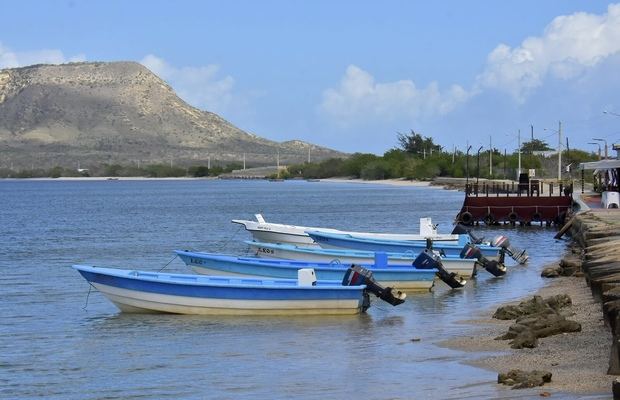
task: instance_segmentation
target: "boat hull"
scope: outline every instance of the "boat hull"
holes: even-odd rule
[[[285,243],[308,246],[316,245],[315,241],[305,232],[310,231],[319,231],[328,233],[343,234],[348,234],[355,237],[385,240],[424,241],[428,238],[446,243],[451,243],[456,244],[459,240],[459,235],[430,233],[425,235],[421,233],[417,234],[374,233],[337,230],[338,229],[299,226],[265,222],[263,217],[257,215],[258,221],[242,220],[232,220],[232,222],[243,225],[247,231],[251,233],[255,241],[271,243]]]
[[[273,260],[244,257],[235,257],[223,255],[199,252],[176,251],[178,256],[197,273],[208,275],[233,275],[251,277],[269,277],[289,279],[294,279],[301,268],[313,268],[318,280],[332,280],[341,281],[350,265],[346,263],[312,263],[294,260]],[[375,268],[370,265],[363,265],[373,273],[373,278],[379,283],[386,286],[394,287],[400,290],[419,291],[428,291],[433,287],[436,276],[436,270],[417,270],[410,266],[389,266],[385,268]]]
[[[323,248],[330,249],[349,249],[380,252],[400,253],[411,252],[418,253],[422,251],[426,248],[426,243],[420,242],[396,241],[360,238],[349,235],[333,234],[328,234],[323,232],[309,231],[310,237]],[[465,244],[451,244],[433,242],[433,249],[441,253],[445,256],[450,256],[459,257],[464,245]],[[479,247],[484,256],[490,259],[498,259],[500,250],[499,248],[484,245]]]
[[[320,286],[298,286],[296,280],[264,280],[223,277],[217,278],[194,275],[164,274],[84,266],[74,266],[90,284],[102,293],[123,312],[159,312],[181,314],[222,315],[336,315],[357,314],[362,311],[365,286],[342,287],[339,282],[319,282]]]
[[[270,258],[290,260],[298,260],[311,262],[330,263],[353,264],[361,265],[365,267],[375,264],[375,253],[370,251],[338,249],[306,248],[288,244],[277,244],[246,241],[245,243],[251,247],[254,255],[260,258]],[[469,278],[476,274],[476,260],[472,259],[462,259],[459,257],[445,257],[441,260],[445,269],[451,273],[453,272],[465,278]],[[409,252],[411,253],[387,253],[388,261],[388,265],[393,266],[411,266],[418,253]]]

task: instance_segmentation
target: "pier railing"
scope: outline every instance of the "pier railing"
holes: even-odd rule
[[[482,222],[487,225],[494,225],[504,223],[527,225],[536,222],[549,225],[554,224],[562,224],[571,208],[573,186],[571,182],[530,180],[526,182],[496,181],[485,181],[478,183],[466,183],[465,191],[466,195],[460,211],[456,218],[457,222],[467,225],[478,224]]]
[[[557,182],[545,182],[537,180],[531,180],[526,183],[521,183],[513,181],[486,181],[478,183],[469,183],[465,185],[465,193],[467,197],[472,196],[478,197],[483,196],[507,196],[505,197],[514,196],[520,197],[523,196],[529,197],[552,196],[572,196],[573,188],[573,183]]]

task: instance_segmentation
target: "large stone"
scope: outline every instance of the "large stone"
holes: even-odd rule
[[[540,296],[535,296],[529,300],[523,301],[517,305],[508,305],[499,307],[494,314],[493,318],[505,320],[515,319],[525,315],[530,315],[542,313],[548,313],[551,311],[557,311],[562,308],[571,305],[572,303],[570,296],[563,294],[552,296],[545,299]]]
[[[517,368],[506,373],[502,373],[498,374],[498,383],[510,386],[514,389],[532,388],[533,387],[542,386],[546,383],[551,382],[552,373],[548,371],[541,371],[537,370],[529,371],[524,371]]]
[[[548,267],[544,269],[541,273],[541,277],[548,278],[556,278],[560,276],[562,272],[562,268],[559,266],[551,266],[553,267]]]

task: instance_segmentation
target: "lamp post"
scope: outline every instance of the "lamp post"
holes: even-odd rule
[[[601,160],[601,148],[600,143],[594,142],[588,142],[588,144],[595,145],[599,146],[598,147],[598,159]]]
[[[604,151],[605,156],[605,159],[607,159],[608,155],[608,147],[606,139],[598,138],[594,138],[591,140],[598,141],[603,141],[605,144],[605,148],[604,146],[605,152]],[[600,158],[600,149],[599,151],[599,160]]]
[[[559,121],[558,130],[544,128],[544,130],[558,133],[558,181],[561,181],[562,175],[562,170],[561,166],[562,160],[562,128],[561,121]]]
[[[479,178],[480,172],[480,151],[484,148],[481,145],[477,152],[477,170],[476,185],[478,185]]]
[[[466,152],[466,192],[467,192],[469,176],[469,151],[470,151],[472,146],[470,145],[469,145]]]

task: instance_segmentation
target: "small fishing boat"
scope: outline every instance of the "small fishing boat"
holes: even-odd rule
[[[212,275],[231,275],[255,277],[296,278],[299,269],[313,269],[318,280],[341,280],[352,264],[310,262],[293,260],[270,259],[251,257],[239,257],[215,253],[195,252],[176,250],[175,253],[190,267],[199,274]],[[396,287],[401,290],[429,290],[433,287],[437,271],[436,269],[417,269],[412,266],[397,266],[384,264],[379,266],[373,264],[362,266],[371,271],[375,280],[382,285]]]
[[[329,315],[356,314],[365,311],[370,305],[368,291],[395,306],[404,301],[405,295],[395,290],[378,285],[372,278],[372,274],[361,268],[348,271],[343,281],[317,281],[314,272],[309,269],[303,269],[298,272],[298,279],[264,279],[217,276],[213,277],[189,274],[173,274],[101,267],[86,265],[72,266],[88,281],[90,285],[102,293],[123,312],[160,312],[182,314],[228,315]]]
[[[271,259],[251,257],[237,257],[223,254],[177,250],[174,252],[190,267],[199,274],[212,275],[237,275],[241,276],[285,278],[292,279],[297,276],[297,270],[305,268],[311,268],[315,271],[318,280],[341,280],[352,264],[328,263],[321,263],[304,261]],[[381,284],[396,287],[402,290],[430,290],[434,285],[436,269],[416,269],[411,266],[392,266],[376,267],[372,265],[363,265],[373,273],[373,277]]]
[[[359,232],[336,230],[338,229],[299,226],[267,222],[261,214],[255,214],[256,221],[246,220],[232,220],[233,223],[240,224],[244,226],[246,230],[252,234],[254,240],[261,242],[276,243],[289,243],[308,246],[317,245],[314,241],[305,231],[319,231],[329,233],[344,234],[348,234],[354,237],[384,239],[388,240],[423,241],[427,239],[431,239],[438,242],[443,242],[458,243],[460,236],[466,236],[468,235],[448,234],[437,234],[437,225],[433,225],[430,218],[420,218],[420,234],[404,234],[382,233]]]
[[[372,265],[376,263],[377,253],[369,251],[345,249],[326,249],[314,247],[306,247],[289,244],[282,244],[266,243],[251,241],[245,241],[251,248],[255,256],[262,258],[274,259],[297,260],[309,262],[352,264],[361,265],[365,267]],[[468,278],[474,275],[476,270],[476,259],[465,259],[453,256],[441,257],[441,261],[445,269],[449,272],[453,272],[462,277]],[[418,254],[411,251],[403,253],[384,253],[387,257],[387,263],[390,267],[395,266],[405,266],[410,267]]]
[[[308,235],[323,248],[340,248],[371,251],[379,251],[397,253],[403,253],[408,251],[412,251],[417,254],[430,246],[428,242],[393,240],[356,237],[348,234],[330,233],[323,231],[307,231]],[[445,243],[433,241],[430,245],[443,256],[460,256],[464,246],[469,242],[463,239],[460,243]],[[483,244],[478,246],[484,256],[490,259],[499,259],[501,248]]]

